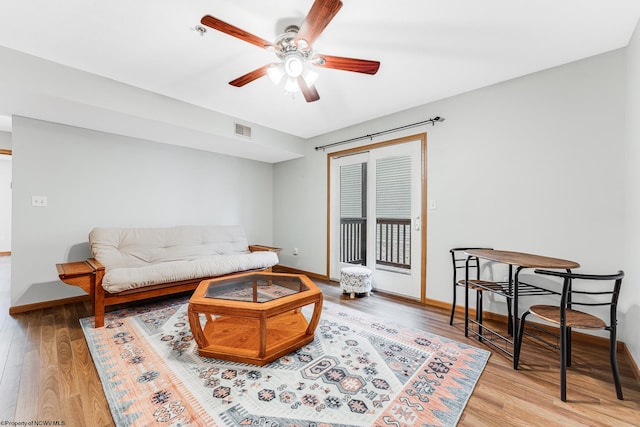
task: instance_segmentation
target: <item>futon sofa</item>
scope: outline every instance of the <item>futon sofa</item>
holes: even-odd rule
[[[122,303],[193,290],[203,280],[245,271],[270,270],[278,261],[279,248],[260,245],[249,245],[243,227],[235,226],[180,226],[164,228],[94,228],[89,235],[89,245],[93,257],[81,262],[57,264],[59,277],[65,283],[83,288],[92,298],[95,317],[95,327],[103,327],[105,307]]]

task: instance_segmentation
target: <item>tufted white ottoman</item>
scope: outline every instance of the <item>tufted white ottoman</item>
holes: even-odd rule
[[[354,298],[355,293],[365,293],[368,297],[372,287],[371,272],[368,268],[357,266],[352,267],[345,267],[341,269],[340,285],[343,293],[350,293],[350,298]]]

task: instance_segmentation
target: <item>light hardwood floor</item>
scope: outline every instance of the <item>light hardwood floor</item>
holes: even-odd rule
[[[90,305],[80,303],[39,310],[13,316],[8,315],[9,298],[8,285],[8,257],[0,257],[0,421],[63,420],[66,426],[109,426],[113,424],[105,397],[78,321],[82,317],[90,315]],[[568,374],[568,403],[560,402],[558,380],[559,361],[557,352],[527,339],[521,357],[521,370],[512,370],[510,359],[494,351],[468,403],[460,421],[459,426],[640,426],[640,385],[626,356],[621,353],[619,360],[625,401],[617,401],[610,371],[607,349],[578,342],[574,344],[573,365]],[[332,283],[316,281],[323,291],[326,300],[344,305],[480,347],[491,349],[471,338],[466,340],[460,316],[452,327],[448,323],[448,313],[444,310],[426,307],[379,294],[352,300],[341,295],[339,287]]]

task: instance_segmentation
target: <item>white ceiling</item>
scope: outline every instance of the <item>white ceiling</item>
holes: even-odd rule
[[[231,87],[228,82],[275,59],[275,55],[255,46],[211,29],[202,37],[195,29],[203,15],[209,14],[267,40],[274,40],[282,30],[284,20],[302,22],[312,4],[313,0],[235,0],[231,1],[193,0],[122,0],[98,1],[76,0],[0,0],[0,45],[290,134],[308,138],[478,88],[626,46],[640,15],[640,0],[402,0],[343,0],[344,6],[313,45],[317,53],[381,61],[381,68],[375,76],[328,69],[316,69],[320,75],[316,87],[322,99],[307,104],[302,96],[288,97],[265,76],[241,88]],[[10,115],[13,111],[0,111],[0,115]]]

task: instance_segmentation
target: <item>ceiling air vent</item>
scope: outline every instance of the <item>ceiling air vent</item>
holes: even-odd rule
[[[243,125],[238,123],[235,123],[235,135],[251,138],[251,128],[248,126]]]

